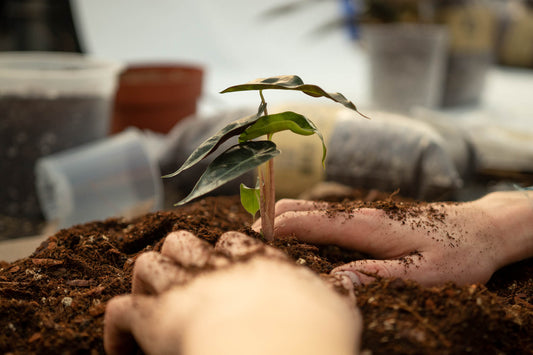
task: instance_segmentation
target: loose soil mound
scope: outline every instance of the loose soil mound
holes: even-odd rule
[[[170,231],[186,229],[213,244],[224,231],[237,230],[253,235],[245,226],[250,223],[250,216],[241,209],[237,198],[211,197],[174,211],[150,214],[131,220],[112,219],[77,226],[61,231],[47,239],[30,257],[11,263],[0,263],[0,353],[25,354],[103,354],[102,333],[105,304],[113,296],[130,292],[132,266],[137,256],[144,251],[160,249],[163,239]],[[411,281],[382,279],[356,289],[357,303],[364,317],[363,348],[374,354],[462,354],[466,353],[487,354],[533,354],[533,258],[502,269],[485,285],[472,285],[461,287],[451,284],[439,287],[425,288]],[[365,257],[361,254],[332,246],[314,246],[289,237],[271,243],[288,253],[295,261],[309,267],[318,273],[324,273],[343,263]],[[392,218],[401,218],[407,204],[399,204],[391,200],[363,203],[386,209]],[[344,204],[336,204],[336,213],[342,211]],[[351,201],[347,204],[362,203]]]

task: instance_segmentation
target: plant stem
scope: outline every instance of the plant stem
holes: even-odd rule
[[[275,196],[273,166],[273,160],[271,159],[260,168],[261,200],[260,206],[261,220],[261,226],[264,238],[268,240],[272,240],[274,235],[275,200]]]
[[[274,167],[273,158],[259,168],[260,188],[260,204],[261,226],[263,235],[266,240],[272,240],[274,236],[275,201]],[[265,108],[264,115],[268,115],[266,104],[262,91],[263,90],[258,90],[263,104],[265,104]],[[272,133],[267,136],[268,141],[272,139]]]

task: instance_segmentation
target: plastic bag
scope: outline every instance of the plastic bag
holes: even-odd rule
[[[402,116],[379,112],[369,113],[371,120],[357,120],[345,116],[338,119],[328,143],[329,150],[326,162],[326,179],[356,187],[378,189],[384,191],[393,191],[398,188],[401,195],[420,199],[442,199],[458,188],[462,186],[462,180],[448,151],[442,136],[430,126],[422,122],[406,118]]]

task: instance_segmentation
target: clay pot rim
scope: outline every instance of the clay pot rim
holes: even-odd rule
[[[136,64],[128,65],[120,74],[121,85],[137,85],[142,83],[143,85],[152,84],[160,84],[162,79],[169,83],[176,84],[180,83],[179,76],[167,76],[173,73],[187,76],[193,79],[202,79],[204,74],[204,69],[200,66],[185,64],[159,63],[161,64]],[[164,75],[158,76],[158,74],[166,74]]]
[[[174,63],[160,63],[158,64],[144,64],[130,65],[121,73],[118,89],[116,95],[116,101],[120,103],[136,103],[169,102],[195,99],[201,95],[202,91],[204,71],[202,67],[193,65]]]

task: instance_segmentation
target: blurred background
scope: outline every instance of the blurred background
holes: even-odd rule
[[[178,168],[195,146],[229,121],[255,112],[258,101],[257,93],[217,94],[224,88],[260,77],[293,74],[328,91],[340,91],[372,120],[364,120],[341,108],[291,92],[267,92],[267,100],[273,108],[288,106],[309,116],[325,134],[329,152],[326,171],[314,169],[311,155],[321,145],[278,136],[283,153],[277,163],[278,195],[294,197],[306,193],[320,182],[328,181],[349,188],[395,192],[421,200],[470,200],[493,190],[522,188],[533,185],[533,2],[524,0],[400,0],[396,1],[374,0],[162,0],[155,2],[144,0],[87,1],[75,0],[0,0],[0,240],[43,234],[43,228],[63,228],[78,223],[115,216],[131,216],[168,207],[188,193],[201,170],[167,182],[159,177]],[[237,194],[238,185],[231,184],[216,193]]]

